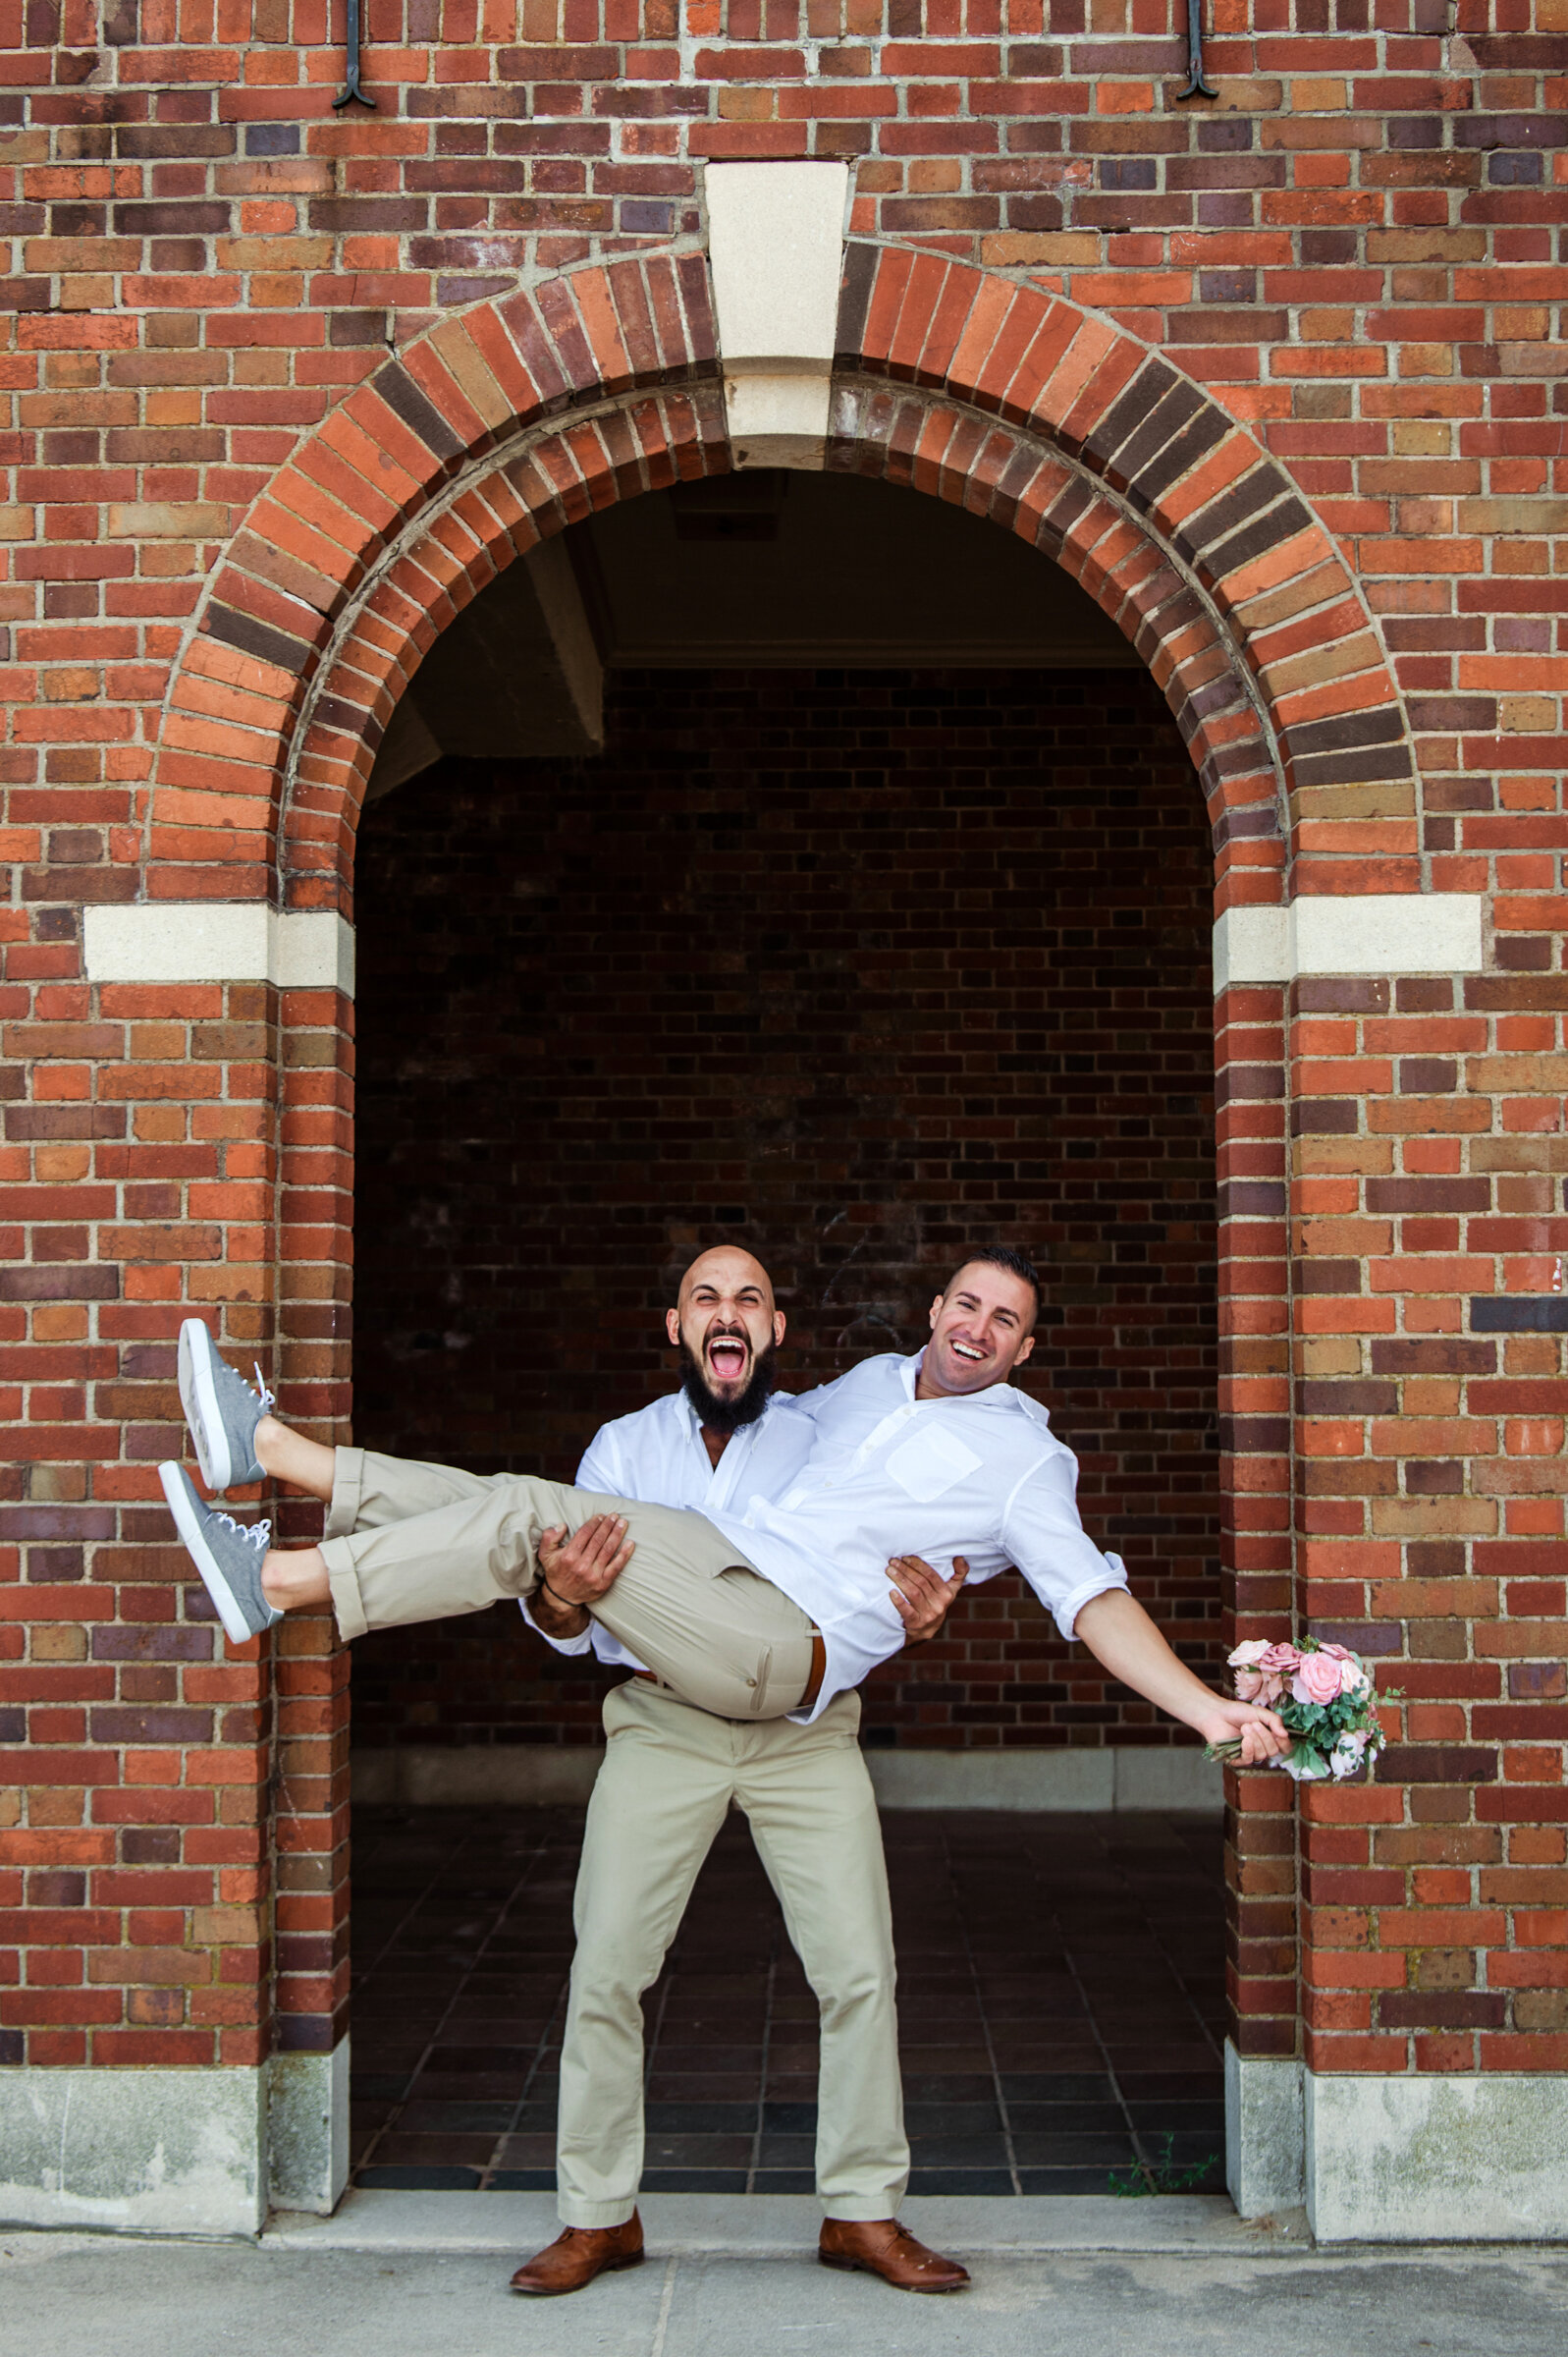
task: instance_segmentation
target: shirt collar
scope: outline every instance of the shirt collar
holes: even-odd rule
[[[1000,1382],[963,1399],[951,1401],[977,1411],[987,1409],[1003,1412],[1021,1411],[1043,1427],[1049,1428],[1050,1419],[1049,1410],[1038,1401],[1009,1382]],[[900,1381],[908,1398],[912,1401],[925,1352],[924,1347],[899,1362]]]

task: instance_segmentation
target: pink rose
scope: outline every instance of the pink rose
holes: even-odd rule
[[[1266,1640],[1250,1640],[1239,1645],[1228,1657],[1228,1665],[1234,1669],[1254,1670],[1270,1648]]]
[[[1262,1672],[1253,1668],[1239,1667],[1236,1672],[1234,1682],[1236,1698],[1244,1702],[1256,1702],[1268,1681]]]
[[[1340,1664],[1320,1651],[1306,1654],[1300,1658],[1299,1666],[1291,1678],[1291,1692],[1299,1703],[1325,1705],[1335,1700],[1340,1693],[1341,1675]]]
[[[1297,1648],[1288,1642],[1280,1642],[1269,1646],[1259,1658],[1258,1667],[1268,1674],[1289,1676],[1295,1672],[1301,1663],[1302,1657]]]
[[[1333,1643],[1325,1643],[1319,1649],[1321,1653],[1341,1663],[1340,1693],[1347,1696],[1362,1696],[1372,1692],[1372,1680],[1360,1659],[1352,1650]]]

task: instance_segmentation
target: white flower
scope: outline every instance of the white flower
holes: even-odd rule
[[[1358,1731],[1345,1731],[1338,1737],[1329,1756],[1329,1767],[1335,1781],[1343,1781],[1359,1773],[1364,1761],[1367,1747],[1367,1735]]]
[[[1270,1648],[1270,1641],[1252,1640],[1239,1645],[1228,1658],[1228,1666],[1232,1668],[1254,1668]]]

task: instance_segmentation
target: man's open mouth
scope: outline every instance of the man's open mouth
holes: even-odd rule
[[[746,1371],[749,1354],[746,1344],[737,1337],[721,1336],[711,1340],[706,1349],[708,1364],[715,1381],[727,1383],[742,1379]]]
[[[954,1341],[949,1345],[953,1353],[971,1363],[981,1364],[985,1363],[985,1353],[971,1343]]]

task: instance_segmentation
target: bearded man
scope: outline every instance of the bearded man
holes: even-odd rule
[[[559,2238],[515,2272],[512,2288],[525,2296],[561,2296],[644,2257],[636,2202],[644,2155],[642,1993],[658,1978],[701,1866],[732,1803],[742,1810],[821,2010],[816,2183],[824,2214],[818,2256],[826,2266],[868,2271],[903,2290],[946,2293],[969,2281],[964,2268],[927,2249],[896,2222],[910,2165],[902,2119],[890,1902],[876,1802],[858,1742],[860,1695],[841,1690],[811,1720],[719,1716],[684,1699],[585,1608],[608,1597],[634,1551],[622,1518],[596,1512],[569,1538],[563,1524],[538,1535],[539,1583],[519,1601],[525,1617],[556,1649],[632,1672],[602,1706],[608,1745],[589,1807],[574,1900],[575,1948],[561,2066],[557,2144]],[[681,1388],[600,1429],[579,1465],[576,1490],[698,1513],[740,1512],[789,1492],[818,1436],[809,1413],[774,1384],[785,1325],[767,1271],[750,1253],[725,1246],[700,1255],[685,1272],[665,1331],[681,1355]],[[331,1504],[336,1518],[358,1527],[423,1496],[381,1499],[356,1451],[327,1450],[285,1427],[217,1355],[205,1325],[190,1319],[181,1331],[181,1391],[204,1478],[220,1491],[267,1472]],[[909,1644],[935,1636],[966,1575],[961,1557],[946,1580],[917,1558],[888,1563],[888,1592]],[[430,1467],[442,1495],[506,1484]]]
[[[816,2180],[825,2220],[819,2256],[832,2265],[866,2268],[907,2290],[957,2289],[966,2271],[929,2251],[895,2223],[910,2165],[903,2128],[888,1886],[875,1799],[858,1743],[859,1693],[839,1693],[816,1721],[721,1719],[680,1699],[584,1609],[612,1585],[622,1541],[589,1528],[571,1542],[558,1526],[540,1542],[547,1576],[521,1609],[552,1645],[634,1672],[605,1699],[606,1753],[589,1808],[574,1903],[577,1940],[562,2056],[557,2154],[559,2211],[567,2231],[514,2275],[512,2288],[533,2296],[574,2290],[604,2269],[637,2263],[643,2246],[635,2203],[644,2151],[642,1994],[658,1976],[702,1864],[732,1803],[742,1810],[821,2011]],[[816,1437],[810,1417],[773,1384],[785,1327],[766,1269],[746,1251],[722,1248],[702,1254],[685,1273],[665,1330],[681,1354],[682,1387],[598,1432],[576,1472],[577,1489],[712,1513],[786,1493]],[[912,1562],[889,1565],[912,1642],[935,1634],[958,1586]]]

